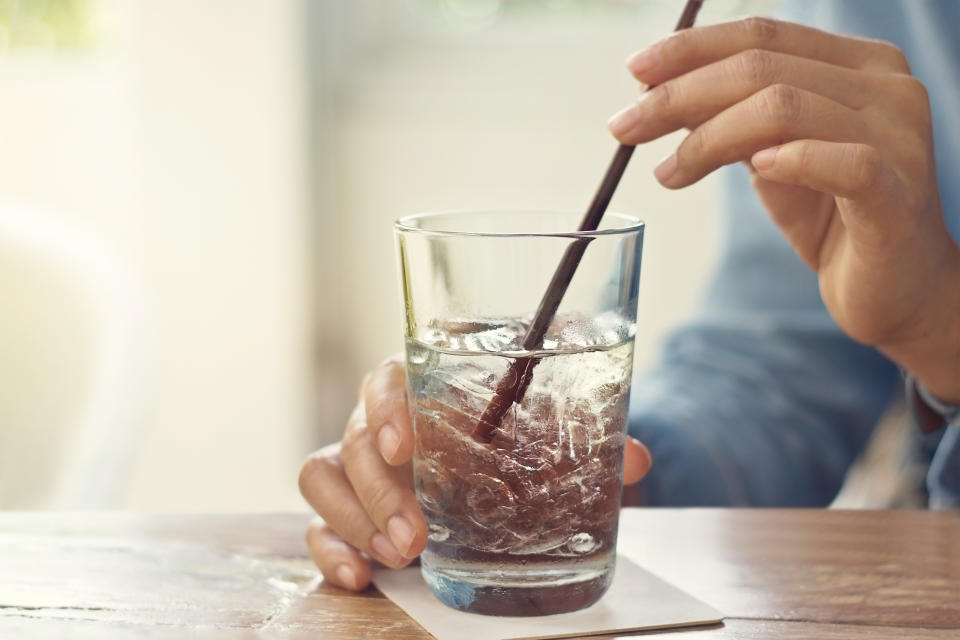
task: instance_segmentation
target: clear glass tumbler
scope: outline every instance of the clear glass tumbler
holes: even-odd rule
[[[643,225],[637,218],[608,212],[600,231],[575,233],[580,214],[564,212],[481,211],[426,214],[402,218],[395,224],[404,304],[408,397],[416,444],[413,464],[416,494],[429,526],[429,542],[421,558],[422,573],[434,594],[447,605],[461,610],[494,615],[545,615],[580,609],[596,602],[611,584],[614,568],[628,402],[632,370]],[[533,349],[523,349],[521,342],[564,252],[573,243],[586,244],[583,257],[542,341]],[[478,438],[478,422],[504,375],[524,370],[522,390],[493,432]]]

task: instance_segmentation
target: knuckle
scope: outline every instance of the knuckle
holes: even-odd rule
[[[776,65],[773,53],[759,49],[749,49],[739,54],[736,59],[739,71],[756,85],[766,85],[771,83],[776,76]]]
[[[369,513],[376,519],[379,515],[380,518],[386,518],[389,514],[393,512],[393,507],[397,501],[397,491],[395,485],[387,475],[371,480],[368,489],[367,505]]]
[[[308,548],[314,549],[319,547],[321,543],[326,524],[321,518],[317,517],[312,519],[309,523],[305,531],[305,540]]]
[[[914,96],[924,101],[924,103],[929,104],[930,98],[929,93],[924,83],[913,75],[903,74],[901,77],[906,86],[906,90]]]
[[[803,105],[803,97],[801,92],[793,86],[778,83],[770,86],[758,94],[760,111],[764,118],[778,122],[791,122],[797,119],[802,111]]]
[[[305,460],[301,467],[298,479],[298,485],[302,495],[306,495],[309,487],[321,482],[330,472],[333,469],[334,465],[330,455],[321,450],[310,454]]]
[[[879,40],[875,42],[875,57],[895,69],[901,71],[909,72],[910,67],[905,53],[896,45],[888,41]]]
[[[813,146],[810,142],[802,141],[797,144],[797,163],[802,171],[806,171],[812,169],[815,165],[817,161],[815,155],[815,151]]]
[[[693,37],[696,36],[696,31],[691,29],[686,29],[679,31],[675,31],[668,36],[659,44],[660,54],[664,59],[672,59],[682,55],[694,42]]]
[[[398,361],[392,357],[383,361],[375,367],[371,373],[371,384],[375,387],[383,384],[388,381],[392,381],[403,374],[403,363]]]
[[[359,411],[355,410],[349,422],[341,443],[341,450],[344,457],[351,457],[358,448],[363,446],[368,440],[367,424],[365,418],[362,418]]]
[[[677,87],[674,81],[669,81],[655,87],[651,92],[651,97],[654,102],[654,112],[660,112],[671,109],[677,102]]]
[[[929,93],[924,83],[912,75],[903,73],[899,73],[891,76],[893,90],[896,95],[906,99],[910,106],[914,108],[921,109],[925,111],[929,109],[930,101]]]
[[[853,169],[852,176],[852,187],[857,190],[867,189],[876,183],[881,171],[881,159],[879,153],[872,147],[865,145],[858,145],[853,148],[852,152],[851,165]]]
[[[680,167],[689,167],[695,163],[694,159],[702,157],[709,152],[710,140],[710,134],[705,131],[705,127],[699,127],[691,133],[677,149],[677,162]]]
[[[876,77],[877,87],[884,97],[885,101],[881,108],[893,111],[897,118],[904,120],[907,125],[906,130],[931,136],[932,118],[930,95],[924,83],[909,73],[878,73]],[[929,143],[924,140],[923,148],[929,147]]]
[[[402,394],[394,389],[366,397],[366,408],[367,418],[370,423],[378,426],[388,421],[390,417],[402,404]]]
[[[762,16],[751,16],[743,19],[742,24],[747,36],[752,42],[759,43],[764,43],[772,41],[777,37],[779,30],[779,24],[776,20]]]

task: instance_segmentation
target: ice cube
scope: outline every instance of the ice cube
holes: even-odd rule
[[[477,522],[486,526],[491,526],[497,524],[515,514],[515,497],[509,486],[501,479],[478,473],[473,473],[466,480],[469,487],[467,491],[465,500],[471,517]]]
[[[596,549],[598,544],[594,537],[588,533],[584,532],[580,532],[571,536],[567,544],[567,548],[573,553],[579,555],[584,555],[590,553]]]
[[[450,538],[451,532],[448,528],[437,524],[432,523],[428,525],[429,531],[428,535],[429,539],[435,542],[444,542]]]

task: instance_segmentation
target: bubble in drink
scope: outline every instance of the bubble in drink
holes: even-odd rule
[[[543,615],[578,609],[592,604],[605,592],[612,578],[621,492],[622,465],[633,350],[632,335],[616,317],[579,323],[559,317],[548,334],[550,352],[523,352],[518,349],[526,325],[516,320],[498,322],[466,321],[431,328],[406,344],[411,416],[416,436],[414,471],[417,497],[429,525],[429,542],[421,559],[423,572],[433,592],[448,605],[464,610],[497,615]],[[521,401],[509,408],[491,443],[481,443],[470,436],[513,358],[536,357],[531,381]],[[619,343],[596,338],[615,330],[623,332]]]

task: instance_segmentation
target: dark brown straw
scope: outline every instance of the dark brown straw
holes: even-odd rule
[[[521,344],[523,350],[530,351],[541,348],[546,331],[556,312],[592,237],[576,238],[566,249]],[[534,357],[523,357],[513,360],[497,387],[494,395],[482,414],[471,436],[478,442],[489,443],[500,426],[504,415],[515,402],[520,402],[532,377],[532,372],[539,359]],[[620,145],[589,207],[578,228],[578,232],[596,231],[634,150],[633,145]],[[675,28],[677,32],[692,26],[704,0],[687,0],[682,14]]]

